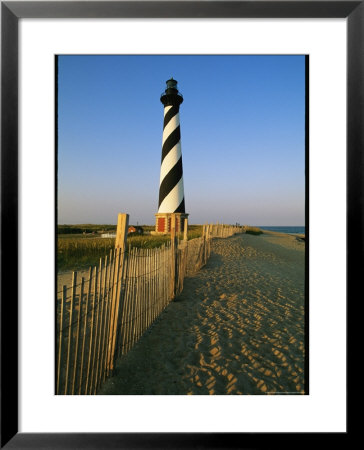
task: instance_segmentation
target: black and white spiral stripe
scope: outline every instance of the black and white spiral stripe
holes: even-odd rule
[[[179,106],[173,106],[169,105],[164,107],[164,122],[160,178],[159,201],[159,206],[158,213],[185,213],[183,178],[182,159],[180,136]]]

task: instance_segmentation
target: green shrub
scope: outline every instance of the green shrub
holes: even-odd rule
[[[256,227],[246,226],[245,229],[246,234],[257,235],[263,234],[263,232],[260,228]]]

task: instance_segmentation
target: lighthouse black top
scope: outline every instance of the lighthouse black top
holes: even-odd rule
[[[167,86],[160,99],[164,106],[164,121],[162,151],[159,196],[159,206],[158,213],[185,213],[183,177],[180,128],[179,111],[179,106],[183,101],[183,97],[179,92],[177,86],[177,81],[172,78],[166,82]]]
[[[167,86],[165,91],[162,94],[160,99],[164,106],[175,106],[179,107],[179,105],[183,102],[183,98],[182,94],[178,91],[177,86],[177,81],[172,78],[166,81]]]

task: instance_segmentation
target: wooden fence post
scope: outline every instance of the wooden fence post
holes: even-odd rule
[[[128,227],[129,215],[120,213],[118,214],[117,229],[116,234],[115,247],[116,249],[120,248],[125,249],[126,247],[126,243],[127,231]]]
[[[205,259],[206,241],[206,224],[203,225],[202,236],[202,244],[201,259],[199,263],[200,266],[202,267],[205,263]]]
[[[188,218],[185,218],[184,221],[184,235],[183,239],[186,243],[187,242],[188,230]]]
[[[113,291],[111,302],[111,309],[109,335],[109,343],[108,362],[107,367],[110,372],[114,369],[116,338],[118,319],[122,286],[122,277],[125,260],[127,232],[128,229],[129,215],[119,213],[118,218],[115,247],[120,256],[115,261],[115,273]]]
[[[205,229],[205,258],[206,264],[209,257],[209,225],[207,222]]]

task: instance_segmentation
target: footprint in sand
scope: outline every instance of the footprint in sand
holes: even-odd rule
[[[211,335],[210,342],[211,346],[215,345],[218,341],[218,339],[216,335],[212,336]]]
[[[283,354],[283,353],[275,349],[272,349],[274,355],[282,361],[281,366],[283,367],[287,367],[288,365],[286,357]]]
[[[235,385],[237,381],[237,378],[231,373],[227,375],[227,378],[229,382],[227,386],[226,385],[227,394],[231,394],[235,389],[236,391],[236,387]]]
[[[200,380],[198,375],[197,374],[194,378],[194,383],[197,385],[195,386],[202,387],[202,384]]]
[[[194,350],[197,350],[199,346],[203,341],[203,339],[200,333],[198,335],[197,333],[196,339],[197,337],[197,341],[194,348],[196,349]]]
[[[210,395],[212,395],[214,392],[214,390],[212,389],[215,385],[216,383],[216,379],[212,376],[205,382],[205,385],[208,390]]]
[[[214,347],[209,351],[211,355],[215,358],[221,356],[221,349],[218,347]]]
[[[266,392],[268,388],[267,387],[263,380],[260,380],[257,384],[257,386],[262,392]]]

